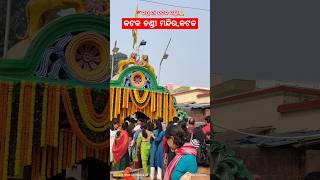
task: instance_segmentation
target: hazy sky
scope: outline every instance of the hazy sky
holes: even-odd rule
[[[172,38],[171,44],[168,50],[169,58],[163,61],[161,73],[161,84],[166,83],[175,83],[179,85],[203,87],[210,87],[210,12],[197,10],[179,8],[160,5],[139,1],[139,10],[183,10],[186,17],[195,17],[199,18],[199,30],[138,30],[138,43],[143,39],[147,41],[147,46],[141,48],[142,52],[149,55],[150,64],[154,67],[157,75],[158,75],[158,67],[166,46],[171,36]],[[133,51],[132,46],[133,40],[131,34],[131,30],[121,30],[121,18],[126,17],[133,17],[137,2],[137,0],[110,0],[111,4],[111,40],[110,44],[112,48],[116,40],[121,53],[122,52],[129,55]],[[162,0],[157,2],[165,3],[182,6],[194,7],[206,9],[210,9],[210,0],[192,0],[188,1],[174,0]]]
[[[213,63],[210,63],[214,73],[221,73],[229,77],[251,79],[287,80],[294,81],[320,82],[320,0],[216,0],[212,11],[216,14],[213,20],[215,26],[213,39],[214,41]]]

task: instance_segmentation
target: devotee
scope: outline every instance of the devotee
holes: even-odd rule
[[[167,143],[167,139],[165,136],[164,139],[162,143],[163,149],[164,154],[163,159],[164,168],[166,168],[171,161],[174,157],[175,156],[175,152],[171,149],[170,148]],[[166,132],[169,127],[174,125],[174,122],[172,121],[170,122],[169,122],[166,130]],[[176,122],[175,124],[177,124]]]
[[[138,120],[138,122],[140,121],[141,123],[141,128],[136,131],[134,135],[134,153],[133,160],[134,168],[138,169],[142,167],[141,152],[141,148],[142,136],[141,131],[142,133],[142,129],[147,129],[147,124],[143,122],[140,120]]]
[[[150,152],[150,148],[151,146],[150,141],[151,137],[155,138],[152,133],[153,129],[153,125],[151,122],[147,122],[147,127],[142,129],[141,134],[141,159],[144,176],[149,176],[149,168],[148,163]]]
[[[129,122],[130,122],[127,128],[127,130],[129,137],[130,143],[129,147],[129,151],[130,161],[132,161],[134,150],[134,140],[133,138],[134,134],[134,130],[133,130],[136,125],[136,120],[134,118],[130,118]]]
[[[135,132],[138,130],[140,130],[142,122],[142,120],[140,119],[138,119],[136,124],[133,130]]]
[[[211,120],[210,116],[206,116],[205,119],[206,123],[202,129],[202,131],[206,134],[210,134],[211,130],[211,124],[210,120]]]
[[[133,138],[133,135],[134,131],[133,130],[135,126],[135,119],[133,118],[128,118],[128,122],[127,120],[128,124],[127,130],[129,137]]]
[[[156,153],[155,159],[155,163],[157,171],[157,179],[160,180],[162,179],[162,169],[164,169],[163,160],[164,153],[163,146],[162,147],[163,142],[165,139],[164,134],[165,136],[165,131],[162,131],[157,137],[155,140],[157,142],[159,142],[158,147]]]
[[[119,124],[119,120],[117,118],[113,118],[110,126],[110,162],[113,162],[114,157],[113,159],[113,157],[112,148],[115,140],[116,134],[118,130]]]
[[[121,130],[119,130],[116,134],[116,138],[114,144],[112,148],[112,152],[114,157],[113,170],[116,171],[124,170],[129,164],[130,163],[128,150],[129,144],[129,138],[128,134],[126,130],[126,123],[124,123]]]
[[[189,118],[187,128],[188,126],[188,132],[192,135],[193,134],[193,130],[195,126],[195,120],[193,118]]]
[[[196,149],[193,145],[189,143],[190,139],[190,135],[180,126],[182,125],[173,125],[169,127],[168,126],[165,134],[166,140],[167,138],[167,143],[170,148],[170,149],[175,151],[175,156],[168,166],[165,173],[164,180],[179,180],[184,174],[189,173],[196,173],[197,171],[197,163],[196,158],[197,154]]]
[[[174,118],[173,116],[173,123],[175,124],[179,122],[181,120],[179,118],[175,116]]]
[[[155,139],[151,138],[150,158],[150,179],[154,179],[155,173],[155,168],[160,166],[156,164],[156,158],[158,147],[162,139],[163,138],[159,139],[158,138],[163,131],[162,122],[158,120],[155,123],[155,128],[152,133],[153,133],[153,137],[156,137],[154,138]],[[162,160],[162,157],[161,158]]]
[[[197,151],[197,164],[201,166],[208,167],[209,165],[209,161],[208,152],[206,144],[206,136],[203,132],[201,128],[202,127],[195,127],[193,133],[193,139],[191,140],[191,144],[192,144],[196,147]]]

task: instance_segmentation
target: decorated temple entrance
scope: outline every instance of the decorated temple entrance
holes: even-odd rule
[[[138,112],[142,113],[152,120],[161,118],[166,125],[174,116],[178,116],[182,118],[186,115],[177,105],[174,97],[170,94],[168,90],[158,85],[153,67],[149,64],[147,55],[143,55],[139,60],[136,53],[132,53],[129,58],[119,62],[118,67],[118,73],[114,76],[110,82],[110,117],[115,118],[119,118],[121,123],[124,121],[124,118]]]

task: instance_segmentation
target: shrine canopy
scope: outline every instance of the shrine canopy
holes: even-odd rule
[[[175,98],[171,95],[167,89],[158,85],[153,67],[148,62],[148,55],[143,55],[140,60],[135,53],[132,53],[128,59],[120,61],[118,64],[118,74],[113,77],[110,83],[110,117],[115,118],[119,117],[121,124],[125,118],[137,112],[143,113],[152,120],[163,119],[163,122],[167,124],[177,114]]]

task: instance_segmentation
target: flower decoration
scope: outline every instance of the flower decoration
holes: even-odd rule
[[[79,48],[76,55],[76,59],[80,67],[85,70],[95,70],[101,62],[99,50],[96,46],[90,45],[83,45],[79,47]]]
[[[99,14],[103,14],[104,10],[104,5],[105,7],[104,3],[107,3],[102,0],[85,0],[84,4],[85,6],[85,8],[88,13]]]

